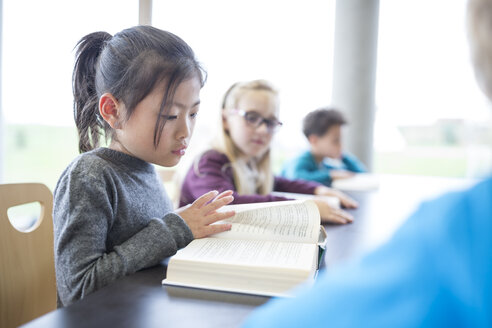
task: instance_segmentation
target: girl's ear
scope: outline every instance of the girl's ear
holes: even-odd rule
[[[120,117],[122,117],[122,107],[115,97],[109,93],[104,93],[99,100],[99,111],[102,118],[114,129],[119,128],[120,122]]]

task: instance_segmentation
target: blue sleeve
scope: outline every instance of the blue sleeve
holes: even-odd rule
[[[245,323],[245,327],[377,327],[491,326],[492,290],[492,242],[490,236],[492,221],[491,193],[490,188],[486,194],[477,193],[467,199],[455,193],[422,206],[398,231],[390,241],[362,259],[321,274],[313,288],[301,287],[297,292],[297,297],[289,299],[274,299],[253,313]],[[480,209],[470,205],[475,203]]]
[[[358,173],[362,173],[367,172],[367,170],[363,163],[359,161],[356,157],[350,154],[344,153],[343,156],[342,161],[348,171],[350,171]]]
[[[293,180],[303,180],[314,181],[329,186],[331,183],[331,178],[329,169],[319,168],[313,160],[306,154],[304,154],[285,165],[282,171],[281,175],[286,178]]]

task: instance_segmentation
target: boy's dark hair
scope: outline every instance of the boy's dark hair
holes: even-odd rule
[[[109,125],[100,115],[98,105],[99,97],[106,92],[110,93],[118,100],[123,102],[127,110],[127,115],[125,119],[129,119],[137,104],[145,98],[161,81],[166,80],[167,85],[154,131],[154,147],[158,145],[166,119],[164,114],[168,111],[177,88],[179,84],[191,78],[197,77],[203,86],[207,75],[195,58],[193,50],[179,37],[171,33],[149,26],[137,26],[123,30],[113,36],[105,32],[97,32],[86,35],[76,44],[76,57],[72,79],[72,86],[74,98],[74,116],[79,136],[79,151],[82,153],[98,147],[100,135],[113,138],[113,131]]]
[[[327,108],[321,108],[311,112],[304,118],[303,123],[303,133],[308,139],[310,135],[322,136],[332,127],[347,124],[347,122],[345,118],[341,112],[335,109]]]

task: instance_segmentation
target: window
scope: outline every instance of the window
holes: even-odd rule
[[[464,20],[466,1],[419,1],[387,0],[380,3],[374,170],[381,173],[402,173],[459,176],[477,176],[485,174],[492,162],[489,106],[476,85],[469,62]],[[217,129],[221,99],[228,87],[234,82],[262,78],[269,80],[279,89],[281,104],[280,118],[284,125],[274,139],[274,169],[278,172],[282,162],[308,146],[301,132],[301,120],[309,111],[331,103],[333,47],[335,1],[314,0],[307,2],[254,0],[246,2],[184,0],[180,1],[154,0],[152,21],[155,26],[172,32],[183,38],[193,49],[208,72],[208,81],[201,94],[202,106],[192,144],[178,170],[186,170],[197,153],[207,147]],[[138,23],[138,0],[76,1],[51,0],[43,1],[28,1],[3,0],[2,112],[4,123],[3,182],[37,181],[46,183],[52,190],[62,171],[77,154],[77,136],[73,121],[71,79],[75,44],[85,34],[99,30],[113,33]]]
[[[490,110],[487,102],[475,82],[469,57],[465,25],[466,0],[456,1],[437,0],[431,1],[421,1],[387,0],[380,3],[379,46],[377,80],[375,142],[375,168],[377,172],[474,177],[484,175],[491,166],[490,133]]]
[[[77,136],[73,119],[71,81],[74,57],[73,48],[81,37],[89,33],[102,30],[114,33],[138,23],[138,1],[134,0],[121,1],[117,0],[97,1],[93,0],[79,1],[47,0],[42,1],[30,0],[23,1],[3,0],[2,113],[6,130],[4,132],[5,144],[2,156],[4,167],[3,182],[41,182],[47,184],[52,191],[63,170],[77,154],[78,147]]]
[[[334,15],[334,1],[317,0],[304,3],[293,1],[267,1],[253,0],[246,2],[186,0],[177,1],[153,0],[153,26],[175,33],[186,41],[191,47],[208,72],[208,80],[201,94],[201,110],[189,151],[178,167],[179,170],[187,170],[194,156],[201,150],[207,147],[212,136],[216,133],[219,120],[221,101],[224,93],[234,82],[258,79],[267,79],[279,89],[281,102],[280,119],[284,124],[274,139],[274,166],[277,171],[284,160],[306,146],[306,142],[301,130],[301,118],[311,110],[330,104],[331,94]]]

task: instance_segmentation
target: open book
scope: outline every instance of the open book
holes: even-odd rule
[[[226,221],[232,223],[231,230],[193,241],[170,259],[167,269],[166,279],[161,282],[166,285],[181,286],[271,296],[289,296],[289,291],[295,286],[305,281],[314,282],[326,241],[326,234],[320,223],[320,214],[313,200],[294,200],[278,202],[231,205],[223,207],[221,211],[236,210],[236,215]]]
[[[278,192],[274,191],[270,193],[275,196],[279,196],[287,198],[300,200],[313,199],[319,199],[323,200],[328,203],[331,207],[338,209],[342,208],[341,207],[340,199],[336,197],[332,196],[321,196],[310,194],[291,193],[289,192]]]

